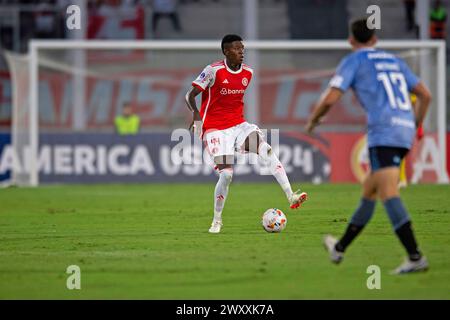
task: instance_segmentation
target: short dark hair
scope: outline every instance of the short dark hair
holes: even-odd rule
[[[351,23],[350,30],[352,36],[360,43],[366,43],[372,38],[375,33],[375,29],[369,29],[367,25],[367,19],[365,18],[362,18],[355,20]]]
[[[244,40],[238,35],[234,34],[228,34],[224,36],[221,43],[221,47],[223,54],[224,52],[224,48],[226,44],[230,44],[235,41],[240,41]]]

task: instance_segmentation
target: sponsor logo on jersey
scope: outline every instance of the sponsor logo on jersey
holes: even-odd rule
[[[248,84],[248,80],[245,76],[242,80],[242,84],[245,86],[249,85]]]
[[[244,94],[245,92],[245,90],[243,89],[238,90],[236,89],[230,89],[222,88],[220,91],[221,94],[223,95],[227,95]]]
[[[391,124],[395,126],[401,126],[406,127],[412,129],[416,128],[415,127],[415,125],[414,121],[407,119],[405,119],[397,117],[392,117],[391,120]]]

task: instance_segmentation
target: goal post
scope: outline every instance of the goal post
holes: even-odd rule
[[[29,129],[29,185],[34,186],[39,185],[38,151],[39,145],[39,79],[42,63],[40,54],[44,52],[73,51],[78,50],[88,52],[104,50],[112,51],[133,50],[156,53],[177,52],[181,57],[198,53],[213,52],[217,53],[220,49],[220,42],[216,41],[104,41],[66,40],[30,40],[28,59],[29,63]],[[431,78],[434,96],[433,103],[435,110],[431,112],[431,130],[435,133],[439,152],[439,171],[437,179],[437,183],[448,183],[448,176],[446,168],[446,70],[445,41],[434,40],[422,41],[379,41],[376,48],[405,52],[413,51],[412,56],[428,56],[433,65],[433,71],[427,70],[422,66],[416,68],[421,76],[425,73]],[[347,41],[331,40],[303,41],[299,40],[291,41],[277,41],[265,40],[263,41],[245,41],[245,49],[263,55],[273,55],[274,59],[286,57],[283,54],[307,52],[311,53],[309,58],[314,57],[314,52],[320,53],[319,59],[324,59],[329,51],[340,52],[341,56],[347,54],[351,48]],[[74,66],[69,63],[59,64],[55,62],[56,68],[61,68],[62,72],[67,72],[84,76],[92,76],[89,69],[76,71]],[[327,78],[337,65],[335,60],[323,64]],[[256,75],[268,60],[256,59],[259,65],[245,61],[254,68]],[[258,105],[246,105],[250,110],[249,114],[259,114]],[[173,68],[173,61],[168,62],[168,68]],[[419,64],[423,64],[424,59],[416,59]],[[183,65],[183,61],[178,58],[174,60]],[[259,97],[253,97],[252,101],[258,101]],[[203,60],[204,65],[212,61]],[[283,81],[281,75],[277,81]],[[53,68],[51,64],[47,68]],[[321,61],[317,63],[320,67]],[[253,93],[249,92],[246,96]]]

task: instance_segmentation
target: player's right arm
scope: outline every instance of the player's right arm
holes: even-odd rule
[[[189,127],[189,129],[195,131],[193,132],[199,136],[201,136],[202,120],[200,114],[196,105],[195,97],[203,91],[198,87],[194,86],[192,86],[190,90],[186,93],[185,100],[187,105],[189,109],[193,114],[193,119]]]
[[[203,125],[201,116],[196,105],[195,97],[209,87],[214,83],[215,76],[215,72],[213,68],[209,65],[204,68],[204,69],[198,77],[192,82],[192,86],[190,90],[186,93],[185,100],[188,107],[193,114],[193,120],[190,126],[190,129],[193,129],[194,133],[200,137],[202,133],[202,127]]]

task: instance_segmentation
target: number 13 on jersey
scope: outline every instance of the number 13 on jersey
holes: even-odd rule
[[[388,97],[390,106],[394,109],[399,108],[399,109],[407,111],[411,109],[411,103],[407,86],[406,81],[403,74],[399,72],[391,72],[389,73],[385,72],[381,72],[377,74],[377,80],[382,82]],[[394,86],[398,89],[399,90],[394,90]],[[397,95],[396,92],[400,94],[400,96]]]

